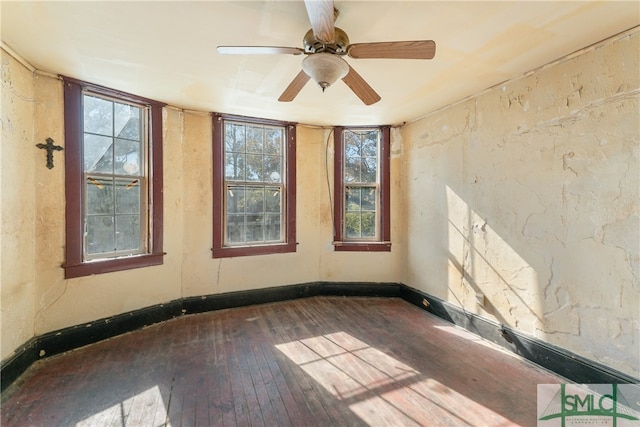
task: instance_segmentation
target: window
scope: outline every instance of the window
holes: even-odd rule
[[[217,258],[289,252],[296,252],[295,232],[296,219],[295,180],[295,168],[296,130],[294,124],[253,118],[213,114],[213,155],[214,171],[213,194],[213,257]]]
[[[334,214],[335,221],[334,246],[336,251],[390,251],[390,173],[389,169],[390,157],[390,127],[362,128],[345,128],[339,127],[334,129],[334,189],[335,193]]]
[[[162,103],[64,77],[65,128],[66,222],[66,248],[65,277],[69,278],[154,265],[162,264]]]

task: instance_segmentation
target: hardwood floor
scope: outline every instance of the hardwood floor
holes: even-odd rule
[[[399,299],[318,297],[185,316],[37,362],[2,394],[1,426],[331,426],[410,426],[487,426],[536,425],[536,384],[566,382],[562,378],[549,373]]]

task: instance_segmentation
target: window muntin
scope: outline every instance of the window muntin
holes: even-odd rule
[[[64,269],[66,278],[70,278],[163,264],[163,204],[162,113],[163,103],[68,77],[63,77],[64,98],[65,168],[65,224],[66,236]]]
[[[358,127],[348,128],[338,127],[334,128],[334,215],[335,222],[334,231],[334,247],[336,251],[390,251],[390,133],[388,125],[381,127]]]
[[[84,185],[84,259],[89,260],[146,253],[148,245],[148,199],[146,170],[147,158],[147,110],[142,106],[122,102],[88,93],[83,93],[83,163]]]
[[[295,252],[296,210],[295,177],[296,129],[294,124],[271,120],[213,113],[213,160],[214,164],[213,195],[213,258],[290,252]]]

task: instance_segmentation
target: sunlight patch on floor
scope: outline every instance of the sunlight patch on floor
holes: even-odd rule
[[[342,332],[281,344],[275,347],[300,367],[326,390],[340,400],[344,400],[380,387],[415,376],[418,372],[380,351],[343,332]]]
[[[430,425],[483,425],[488,422],[495,426],[512,424],[509,420],[441,383],[425,376],[408,365],[344,332],[339,332],[276,345],[276,348],[302,369],[337,400],[342,401],[359,417],[369,425],[401,425],[405,426]]]
[[[110,426],[137,426],[141,425],[158,426],[165,426],[167,419],[167,413],[159,387],[156,385],[114,405],[81,421],[76,423],[76,427],[91,427],[107,425]]]

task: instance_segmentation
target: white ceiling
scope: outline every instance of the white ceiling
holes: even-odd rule
[[[433,60],[344,59],[382,96],[382,101],[367,107],[340,80],[324,93],[310,81],[292,103],[281,103],[276,100],[298,72],[304,56],[280,55],[225,56],[216,53],[216,45],[260,45],[302,47],[302,38],[310,26],[303,1],[107,1],[101,2],[1,1],[2,42],[38,70],[70,76],[161,101],[182,108],[278,119],[318,125],[339,125],[396,124],[415,119],[429,112],[534,69],[601,40],[640,25],[640,3],[636,1],[471,1],[336,1],[340,14],[335,25],[346,31],[352,43],[433,39],[438,46]]]

